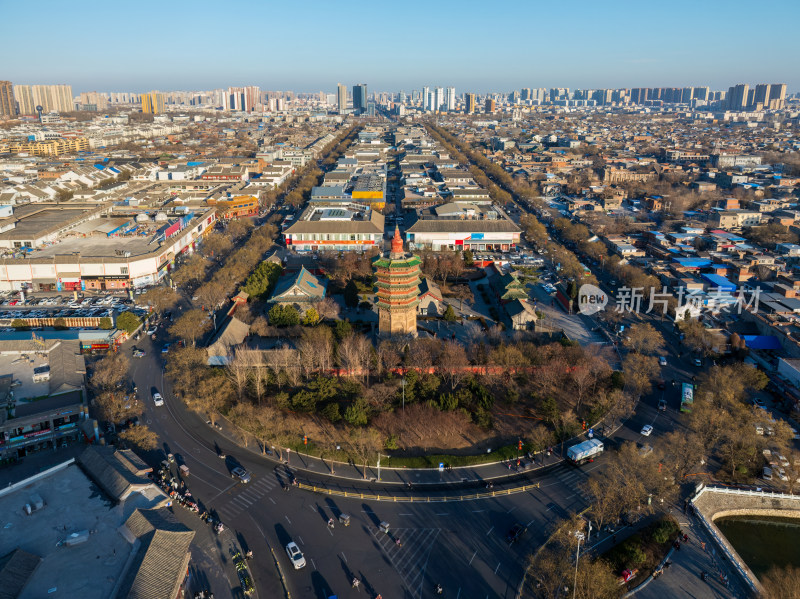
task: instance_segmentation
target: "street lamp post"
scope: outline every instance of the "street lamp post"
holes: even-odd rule
[[[575,599],[577,592],[577,581],[578,569],[580,550],[580,543],[585,537],[582,532],[576,532],[575,535],[578,541],[576,556],[576,562],[574,582],[573,593],[573,599]]]
[[[402,410],[404,413],[405,392],[406,380],[404,375],[401,380],[402,396]]]
[[[389,456],[382,456],[382,454],[378,453],[377,464],[377,481],[381,481],[380,469],[380,465],[381,457],[385,457],[389,458]]]

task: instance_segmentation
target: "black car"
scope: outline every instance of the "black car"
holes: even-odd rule
[[[510,543],[514,543],[521,539],[521,538],[528,529],[522,525],[517,523],[510,529],[506,536],[506,541]]]

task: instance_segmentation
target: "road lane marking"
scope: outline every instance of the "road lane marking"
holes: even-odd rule
[[[313,559],[314,558],[310,558],[310,560],[313,566],[315,571],[317,570],[317,568]]]
[[[492,531],[493,531],[495,527],[493,525],[486,534],[487,537]]]
[[[526,527],[530,527],[535,521],[535,520],[536,519],[532,520],[526,525]]]
[[[498,571],[501,564],[501,562],[498,562],[498,564],[494,572],[496,575]]]
[[[447,516],[450,514],[448,513],[436,513],[437,516]]]
[[[285,516],[286,519],[289,524],[291,524],[291,521],[288,516]]]
[[[398,514],[398,516],[411,516],[414,514],[408,513],[402,513]]]
[[[276,504],[275,500],[271,497],[268,497],[268,498],[274,505]]]
[[[344,553],[345,552],[341,552],[341,554],[345,562],[346,563],[347,563],[347,559]]]
[[[477,553],[477,551],[476,549],[468,564],[469,565],[471,565],[472,562]]]
[[[298,538],[301,544],[304,545],[304,540],[303,542],[302,536],[301,538],[298,534]]]
[[[517,509],[516,505],[515,507],[513,507],[506,512],[509,513],[510,513],[516,509]]]
[[[460,597],[461,588],[459,587],[457,595],[457,598],[455,599],[459,599]]]
[[[481,513],[487,510],[474,510],[471,512],[476,513]]]

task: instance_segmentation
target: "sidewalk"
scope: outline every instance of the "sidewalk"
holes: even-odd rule
[[[669,568],[665,568],[662,575],[630,593],[638,599],[662,599],[666,597],[691,597],[697,599],[728,599],[733,597],[743,599],[749,596],[744,585],[727,562],[723,560],[710,537],[694,518],[682,513],[679,508],[673,508],[673,515],[681,526],[681,530],[689,536],[689,543],[681,543],[681,550],[673,551],[669,559],[672,564]],[[723,585],[720,579],[721,572],[728,576],[728,589]],[[700,576],[703,571],[709,574],[707,581],[703,581]]]
[[[363,464],[340,462],[308,455],[282,449],[283,464],[287,464],[302,483],[306,475],[316,475],[315,479],[326,478],[325,486],[332,489],[351,490],[356,482],[375,490],[375,483],[381,483],[387,488],[407,487],[409,482],[416,491],[421,487],[431,491],[445,488],[453,484],[470,484],[481,488],[491,480],[497,488],[505,481],[518,478],[564,462],[559,455],[560,446],[553,446],[553,453],[549,457],[544,453],[535,454],[535,463],[523,455],[521,459],[521,467],[517,468],[515,462],[496,462],[479,465],[439,469],[435,468],[394,468],[386,466],[386,454],[379,470],[376,461],[367,464],[365,476]],[[217,432],[238,446],[238,450],[244,450],[278,466],[282,463],[276,454],[267,457],[252,443],[246,448],[239,444],[238,433],[227,420],[219,419]],[[320,486],[316,480],[312,483]]]

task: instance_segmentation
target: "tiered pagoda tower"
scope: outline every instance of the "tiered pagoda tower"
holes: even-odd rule
[[[410,253],[405,253],[399,227],[396,227],[390,251],[374,259],[373,264],[376,275],[376,288],[379,317],[379,334],[384,335],[416,335],[416,322],[420,277],[420,258]]]

